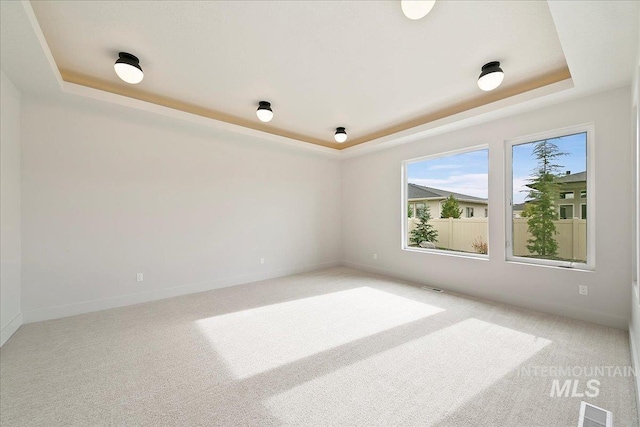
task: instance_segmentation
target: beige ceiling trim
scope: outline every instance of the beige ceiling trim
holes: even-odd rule
[[[442,109],[396,125],[354,139],[341,145],[338,149],[344,149],[410,129],[419,126],[476,108],[552,84],[572,78],[568,67],[565,67],[526,81],[518,85],[486,93],[481,96]]]
[[[487,93],[473,99],[453,105],[375,132],[353,139],[347,143],[339,144],[265,125],[257,122],[244,119],[200,106],[187,103],[174,99],[147,92],[128,86],[123,86],[66,70],[60,70],[61,78],[67,82],[115,94],[147,102],[180,111],[283,137],[338,150],[345,149],[400,132],[498,101],[571,78],[570,70],[566,67],[526,81],[518,85]]]
[[[261,124],[254,121],[247,120],[207,108],[154,94],[131,87],[124,87],[114,83],[105,81],[88,76],[61,69],[60,71],[63,81],[127,97],[143,101],[200,116],[260,131],[325,147],[337,149],[341,148],[339,144],[325,141],[312,137]]]

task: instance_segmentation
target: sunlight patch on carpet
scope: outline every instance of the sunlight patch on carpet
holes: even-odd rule
[[[361,287],[353,289],[250,309],[200,320],[196,322],[200,331],[210,342],[216,353],[220,355],[233,373],[240,379],[249,377],[386,330],[442,312],[444,309],[368,287]]]
[[[425,420],[435,423],[462,407],[467,401],[491,386],[549,344],[549,340],[476,319],[471,318],[336,370],[267,399],[262,403],[284,423],[305,424],[321,418],[326,425],[347,425],[366,424],[391,425],[399,423],[422,425]]]

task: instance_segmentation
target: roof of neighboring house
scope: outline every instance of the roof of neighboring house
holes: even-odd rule
[[[514,204],[512,208],[515,211],[520,211],[524,210],[525,206],[526,206],[526,202],[524,203]]]
[[[556,182],[563,183],[586,182],[586,171],[585,171],[577,173],[564,175],[558,178]]]
[[[460,200],[483,203],[488,203],[487,199],[477,197],[449,191],[437,189],[435,188],[417,185],[418,184],[408,183],[408,199],[444,199],[452,195],[457,199]]]
[[[556,182],[562,184],[585,182],[586,182],[586,171],[578,172],[578,173],[562,175],[556,178]],[[530,183],[525,186],[535,188],[532,183]]]

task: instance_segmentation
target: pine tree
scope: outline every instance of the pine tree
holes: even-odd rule
[[[522,218],[526,218],[531,217],[534,211],[533,210],[534,205],[530,203],[525,203],[525,205],[521,215]]]
[[[451,193],[445,201],[444,201],[442,205],[441,218],[460,218],[463,211],[459,206],[458,201]]]
[[[434,229],[433,225],[429,224],[429,220],[431,220],[431,216],[429,207],[425,205],[425,208],[418,211],[418,217],[420,221],[417,225],[415,229],[411,231],[411,242],[417,245],[424,241],[432,242],[433,243],[437,242],[438,231]]]
[[[563,166],[555,164],[556,158],[566,154],[559,151],[558,146],[546,139],[537,143],[534,148],[533,153],[538,162],[537,166],[532,172],[534,177],[530,180],[527,204],[532,206],[527,210],[528,220],[528,230],[532,237],[527,240],[527,249],[533,254],[544,257],[557,257],[558,245],[555,239],[557,232],[553,221],[559,219],[554,202],[559,193],[559,187],[557,181],[557,175]]]

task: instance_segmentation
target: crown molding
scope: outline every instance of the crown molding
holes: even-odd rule
[[[212,128],[258,138],[333,157],[346,158],[410,142],[511,114],[507,111],[520,104],[573,88],[570,70],[565,67],[531,79],[514,86],[500,89],[419,117],[352,140],[343,144],[333,143],[251,122],[202,107],[150,93],[81,75],[58,68],[29,0],[21,0],[29,21],[62,92],[136,109],[202,125]]]

